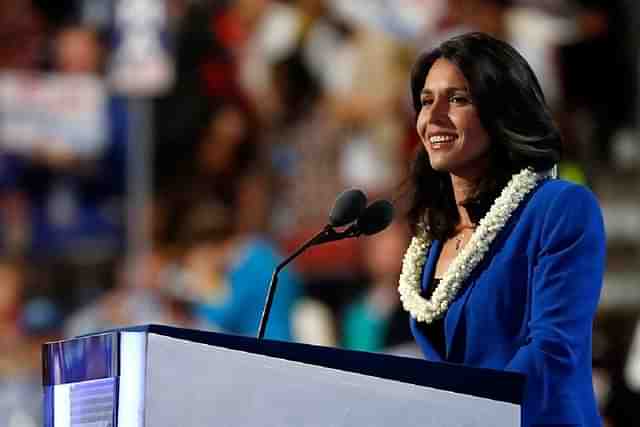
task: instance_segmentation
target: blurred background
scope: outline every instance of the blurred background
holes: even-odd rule
[[[563,177],[591,187],[602,203],[608,235],[608,261],[602,300],[594,327],[594,385],[608,426],[640,426],[640,189],[639,100],[640,3],[631,0],[71,0],[0,0],[0,427],[41,426],[40,352],[42,343],[124,325],[158,323],[255,336],[270,274],[278,261],[324,227],[336,194],[349,187],[363,188],[371,200],[389,198],[403,211],[402,186],[417,142],[407,76],[415,56],[453,35],[473,29],[490,33],[511,42],[533,65],[564,135],[565,154],[559,170]],[[391,227],[376,236],[333,243],[310,249],[281,275],[266,338],[417,356],[397,294],[397,278],[409,236],[400,216]]]

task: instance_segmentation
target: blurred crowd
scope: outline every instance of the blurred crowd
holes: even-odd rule
[[[285,256],[323,228],[336,195],[348,187],[364,189],[370,201],[383,197],[395,201],[396,223],[377,236],[347,240],[310,249],[282,272],[265,338],[417,356],[395,288],[409,234],[402,220],[403,186],[417,142],[408,88],[409,68],[418,53],[457,33],[478,29],[512,42],[533,66],[564,135],[565,153],[559,170],[563,177],[588,185],[604,198],[609,190],[603,177],[622,173],[632,177],[640,161],[636,140],[639,112],[637,15],[640,7],[629,0],[167,0],[163,42],[175,69],[169,90],[141,98],[114,90],[109,83],[110,54],[115,38],[108,17],[111,2],[95,0],[46,1],[0,0],[0,329],[0,426],[40,426],[40,347],[43,342],[127,325],[158,323],[255,336],[272,270]],[[640,387],[640,361],[628,362],[640,358],[640,332],[634,345],[635,313],[612,313],[599,320],[594,351],[594,381],[608,426],[633,426]],[[133,257],[128,240],[138,224],[128,222],[132,172],[131,147],[149,142],[147,196],[141,199],[148,244]],[[135,140],[137,124],[131,113],[132,102],[142,102],[151,114],[148,142]],[[45,105],[36,122],[22,126],[33,115],[35,98]],[[131,275],[131,261],[140,274]]]

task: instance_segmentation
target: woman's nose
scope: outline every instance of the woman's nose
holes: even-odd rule
[[[429,110],[429,121],[440,120],[446,119],[448,116],[448,104],[444,98],[440,97],[436,97],[433,102]]]

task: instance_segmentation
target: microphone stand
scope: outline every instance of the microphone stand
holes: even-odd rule
[[[345,238],[358,236],[361,232],[352,226],[344,232],[338,232],[330,225],[326,225],[322,231],[309,240],[287,258],[280,263],[274,270],[269,285],[265,305],[262,314],[257,335],[257,340],[262,340],[264,335],[274,297],[280,271],[290,262],[311,246],[333,241],[340,240]]]

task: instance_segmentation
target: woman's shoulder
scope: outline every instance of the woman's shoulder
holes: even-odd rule
[[[550,179],[541,183],[533,193],[530,200],[527,204],[523,216],[534,222],[542,222],[543,224],[560,223],[567,227],[585,227],[591,225],[601,227],[603,220],[602,210],[596,195],[586,186],[561,179]]]
[[[584,185],[575,183],[562,179],[549,179],[542,182],[533,194],[531,200],[532,204],[543,204],[547,206],[560,203],[580,203],[581,205],[585,203],[598,205],[597,197],[589,188]]]

